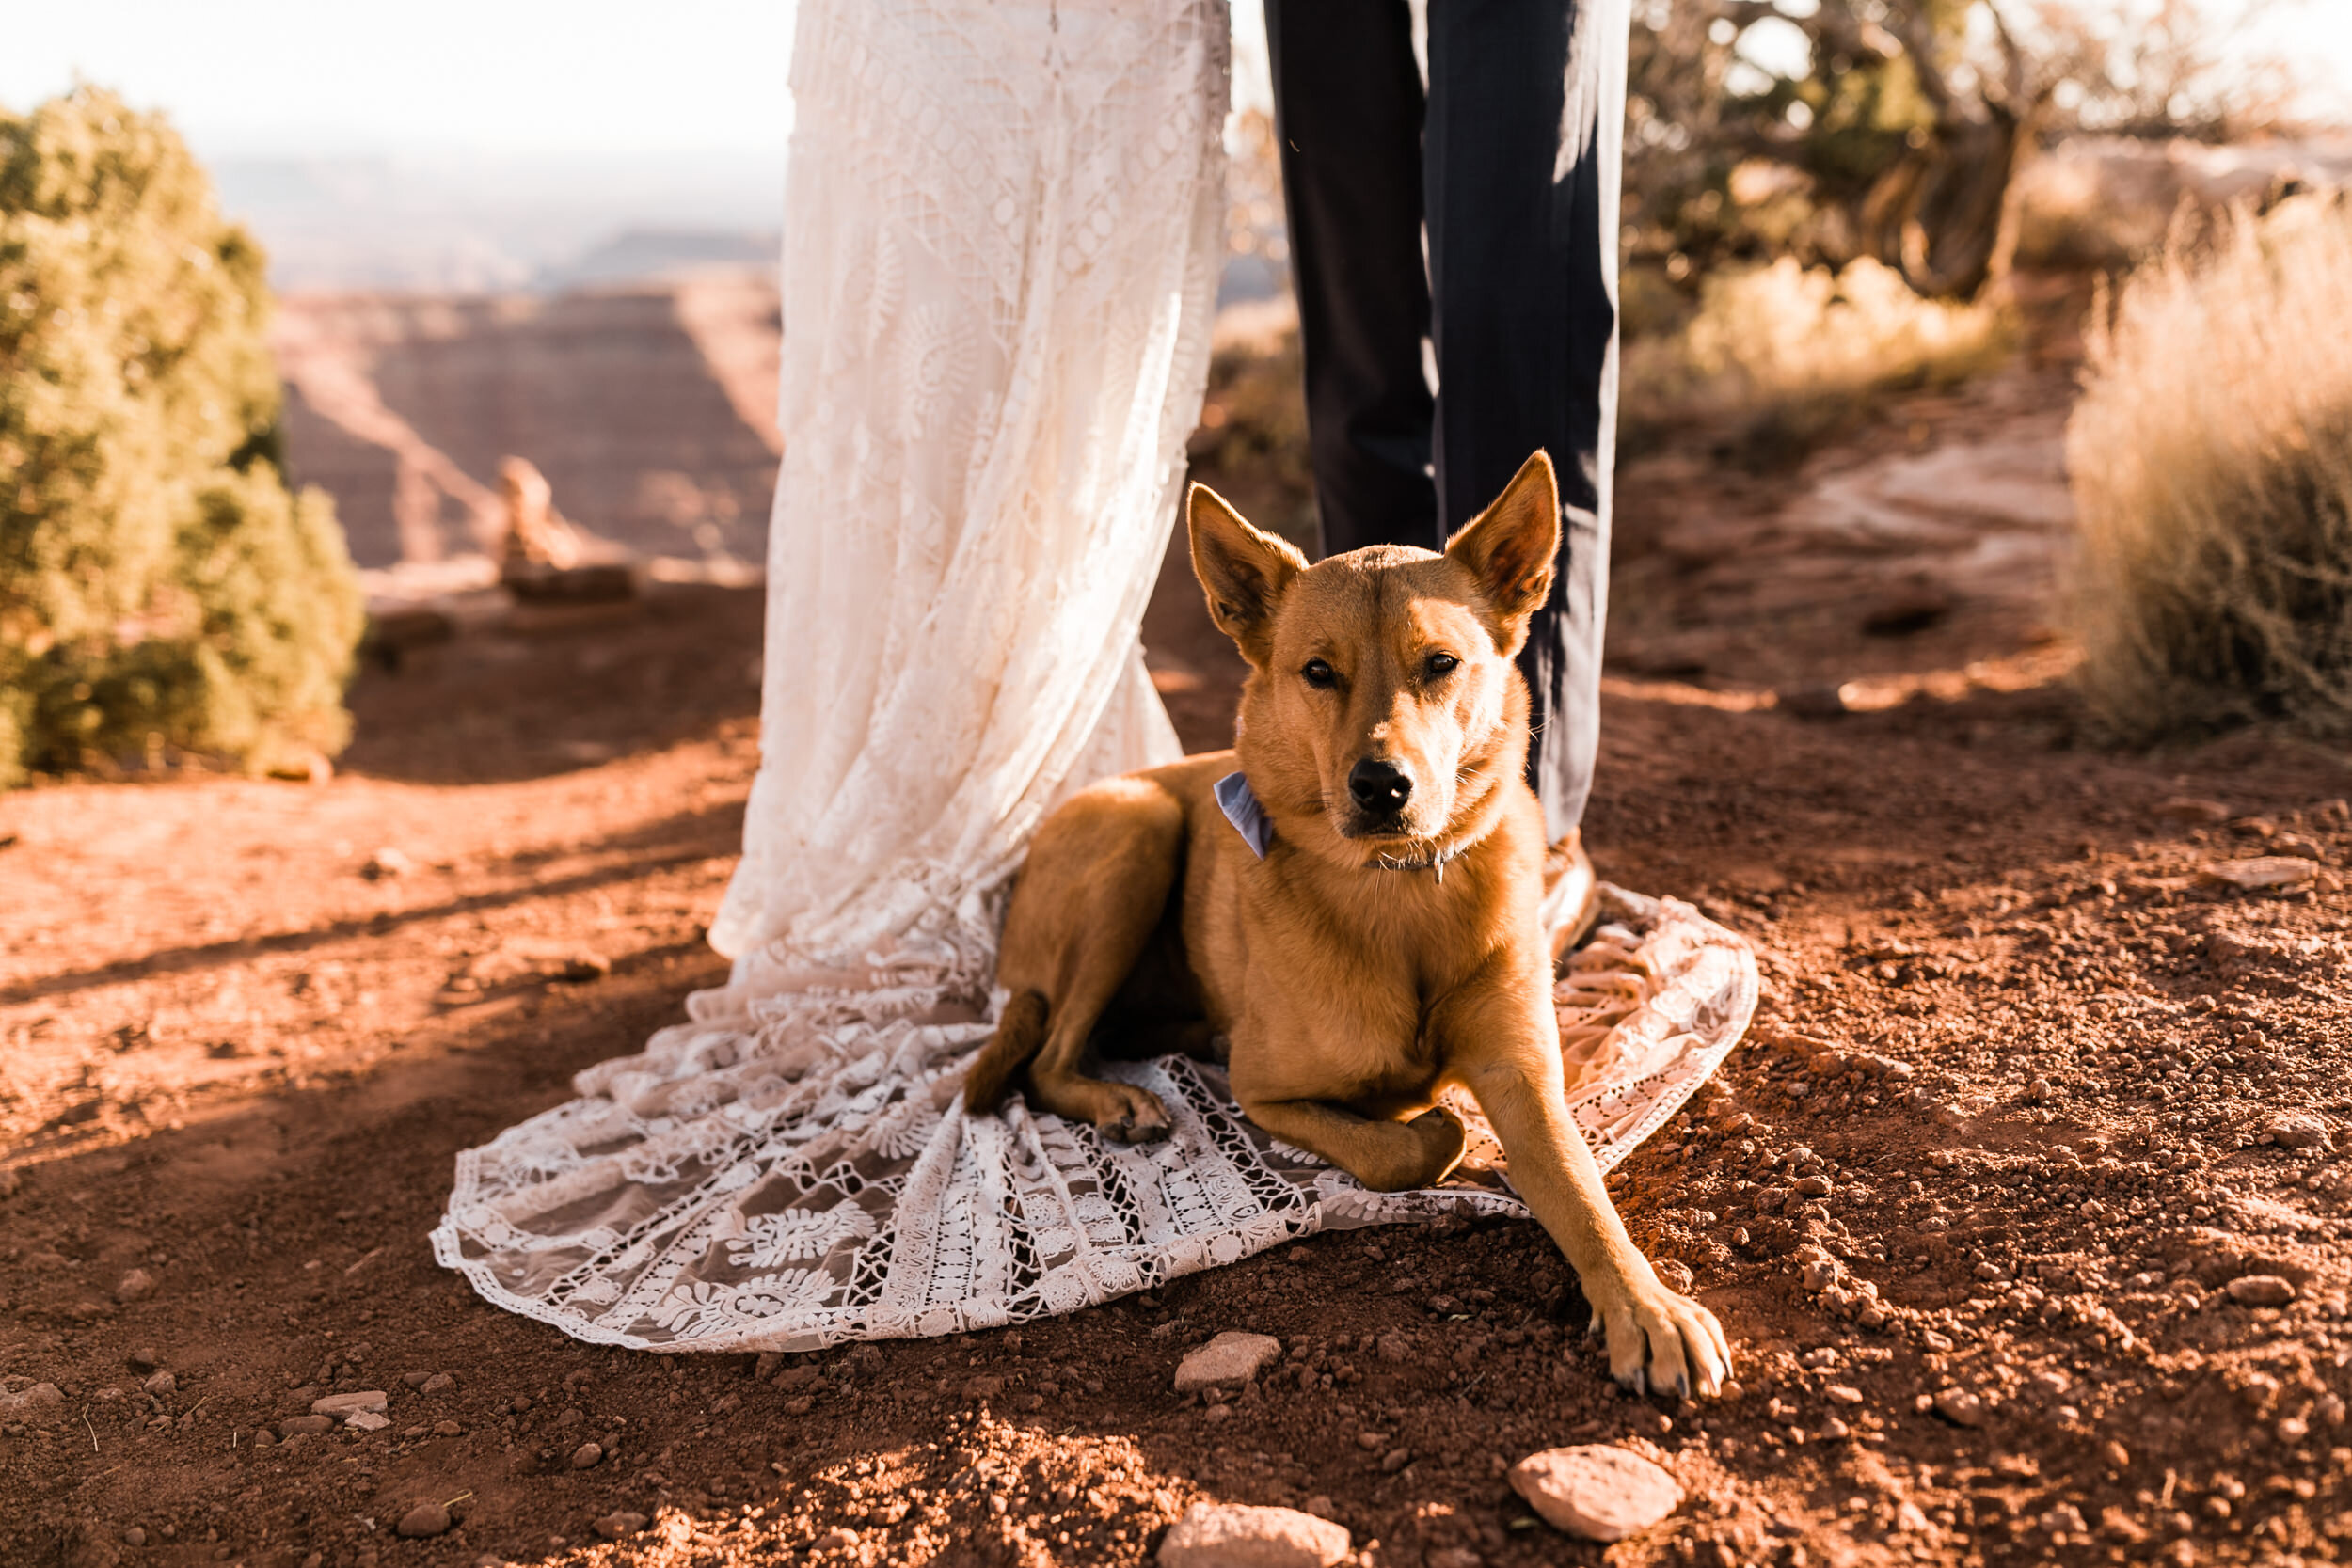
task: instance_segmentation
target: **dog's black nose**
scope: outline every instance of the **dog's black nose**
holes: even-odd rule
[[[1370,812],[1393,813],[1402,809],[1410,797],[1413,785],[1410,777],[1390,763],[1366,757],[1352,768],[1348,782],[1350,794],[1359,807]]]

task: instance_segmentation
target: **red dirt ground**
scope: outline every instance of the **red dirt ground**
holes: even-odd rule
[[[1865,590],[1933,569],[1877,540],[1832,549],[1775,510],[1828,469],[1758,482],[1687,452],[1628,467],[1620,499],[1619,626],[1592,835],[1608,876],[1696,899],[1760,944],[1770,985],[1752,1044],[1613,1182],[1636,1236],[1719,1312],[1735,1342],[1740,1391],[1706,1408],[1626,1396],[1606,1383],[1568,1270],[1528,1223],[1326,1235],[1127,1303],[1014,1332],[858,1347],[783,1363],[594,1350],[480,1304],[427,1253],[455,1152],[565,1097],[572,1071],[638,1044],[723,969],[700,940],[735,850],[755,750],[757,593],[670,586],[618,620],[478,631],[358,683],[359,740],[326,785],[205,779],[53,785],[0,799],[0,1562],[389,1568],[512,1563],[1136,1563],[1193,1498],[1289,1503],[1344,1522],[1365,1564],[2333,1562],[2352,1540],[2346,1132],[2352,927],[2334,869],[2284,893],[2239,895],[2197,880],[2205,863],[2264,851],[2343,865],[2352,854],[2344,759],[2251,734],[2154,757],[2083,742],[2031,587],[1888,617]],[[1562,1441],[1622,1442],[1667,1464],[1690,1496],[1666,1524],[1605,1551],[1538,1526],[1500,1478],[1509,1461]],[[1194,745],[1230,721],[1232,666],[1172,575],[1148,628],[1163,686]],[[1830,465],[1927,448],[2063,408],[2063,386],[2030,380],[1878,426]],[[1288,1360],[1229,1412],[1169,1392],[1182,1352],[1229,1327],[1281,1335]],[[388,1390],[389,1428],[256,1442],[324,1391]],[[1770,695],[1860,679],[1843,717],[1805,719]],[[450,1504],[453,1529],[407,1541],[392,1526],[419,1502]],[[2284,1279],[2280,1305],[2243,1305],[2228,1287],[2249,1275]]]

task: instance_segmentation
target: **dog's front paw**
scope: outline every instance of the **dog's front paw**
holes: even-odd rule
[[[1613,1377],[1622,1386],[1639,1391],[1674,1391],[1688,1399],[1717,1394],[1732,1370],[1727,1342],[1717,1318],[1702,1305],[1665,1287],[1644,1261],[1637,1276],[1622,1279],[1615,1290],[1597,1292],[1593,1331],[1604,1337]]]

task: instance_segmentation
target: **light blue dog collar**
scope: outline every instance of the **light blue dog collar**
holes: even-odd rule
[[[1244,774],[1237,770],[1220,779],[1214,787],[1214,794],[1223,814],[1252,849],[1257,858],[1263,860],[1273,837],[1273,827]]]

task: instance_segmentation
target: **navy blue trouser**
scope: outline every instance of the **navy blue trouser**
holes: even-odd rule
[[[1302,328],[1313,469],[1326,554],[1388,542],[1433,548],[1494,499],[1534,448],[1549,451],[1561,482],[1564,533],[1555,594],[1536,617],[1519,661],[1534,702],[1530,769],[1554,841],[1578,825],[1589,793],[1597,748],[1617,372],[1617,229],[1629,0],[1427,0],[1427,90],[1415,58],[1406,0],[1265,0],[1280,154]],[[1424,339],[1434,352],[1436,388],[1426,376]]]

